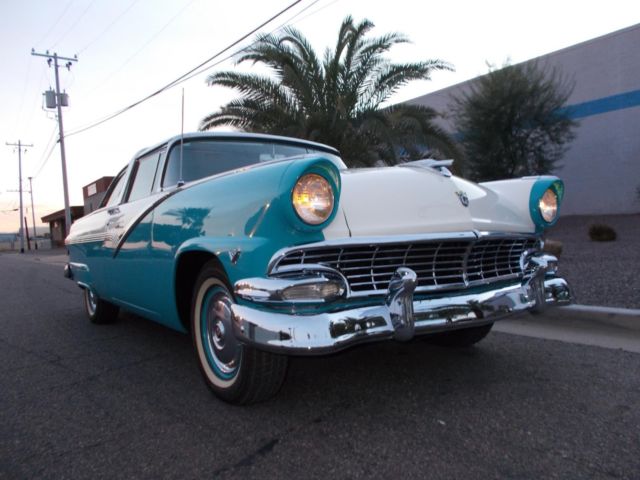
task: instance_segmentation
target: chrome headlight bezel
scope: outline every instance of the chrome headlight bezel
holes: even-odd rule
[[[309,225],[316,226],[325,223],[331,216],[334,210],[335,204],[335,195],[334,190],[331,184],[324,176],[317,173],[306,173],[299,177],[294,186],[291,193],[291,201],[294,211],[300,220]]]
[[[532,186],[530,194],[530,215],[537,232],[540,233],[545,229],[554,225],[557,221],[559,217],[560,209],[564,195],[564,183],[556,177],[550,176],[539,177]]]
[[[277,198],[278,207],[284,215],[288,224],[292,227],[308,241],[318,240],[320,232],[330,224],[334,219],[338,210],[341,190],[341,177],[339,169],[331,160],[312,156],[307,156],[292,162],[283,174],[280,181],[282,186]],[[294,204],[294,190],[300,179],[310,174],[318,175],[328,182],[333,196],[333,208],[328,217],[321,223],[314,224],[308,223],[301,217]],[[303,241],[301,236],[298,242]]]
[[[557,218],[558,213],[559,209],[559,205],[558,196],[554,189],[550,187],[545,190],[543,194],[540,198],[538,202],[538,207],[541,216],[544,221],[549,224],[553,223]]]

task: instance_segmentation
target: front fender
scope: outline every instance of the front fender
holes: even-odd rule
[[[558,177],[552,176],[534,176],[505,180],[480,183],[479,185],[497,193],[503,202],[507,202],[524,218],[528,218],[537,233],[541,233],[545,229],[555,224],[559,215],[559,211],[555,220],[549,223],[544,221],[541,216],[538,207],[538,202],[547,188],[553,188],[558,198],[558,205],[560,209],[564,193],[564,184]]]
[[[265,165],[228,175],[217,177],[188,186],[156,207],[153,217],[152,249],[159,251],[164,251],[174,258],[174,272],[181,256],[188,252],[206,252],[216,256],[224,268],[232,284],[240,279],[265,275],[269,261],[275,252],[286,247],[321,241],[325,239],[324,228],[329,226],[339,208],[340,173],[332,162],[318,155]],[[328,178],[334,187],[336,198],[333,216],[324,224],[306,229],[301,220],[292,214],[291,191],[298,178],[308,172],[318,173]]]
[[[256,238],[245,237],[241,238],[223,238],[199,237],[188,240],[181,245],[176,254],[176,260],[174,264],[174,271],[179,262],[182,255],[193,252],[203,252],[208,253],[216,257],[222,265],[231,284],[241,279],[260,275],[264,275],[268,262],[271,257],[271,243],[269,239],[260,237]]]

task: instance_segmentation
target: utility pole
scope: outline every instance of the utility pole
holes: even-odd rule
[[[25,230],[27,241],[28,249],[30,252],[31,248],[31,245],[29,232],[28,227],[27,217],[25,216],[24,218]]]
[[[64,65],[70,70],[72,62],[78,62],[77,55],[72,58],[58,56],[57,53],[50,54],[48,50],[44,53],[37,53],[32,48],[32,55],[48,58],[47,62],[51,67],[52,59],[55,71],[56,93],[56,102],[59,127],[59,139],[61,155],[63,183],[65,211],[65,235],[68,235],[71,224],[71,214],[69,202],[67,174],[63,126],[62,109],[63,98],[60,92],[60,86],[58,70],[59,66],[58,61],[61,60],[68,62]]]
[[[22,151],[23,147],[33,147],[33,144],[23,145],[19,139],[17,143],[10,143],[6,142],[7,146],[18,147],[19,169],[19,183],[20,205],[20,253],[24,254],[24,225],[23,208],[22,185],[22,174],[21,161]]]
[[[28,177],[30,188],[31,207],[32,211],[33,231],[33,235],[35,250],[38,250],[37,237],[36,225],[35,220],[35,214],[33,196],[32,177]]]

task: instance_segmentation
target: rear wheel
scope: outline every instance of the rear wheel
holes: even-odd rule
[[[468,347],[477,343],[486,337],[493,327],[493,323],[489,323],[489,324],[476,327],[468,328],[435,334],[425,337],[425,341],[437,345],[447,347]]]
[[[95,292],[89,288],[83,288],[83,297],[86,314],[91,322],[97,324],[108,324],[116,321],[119,311],[118,307],[110,303],[99,298]]]
[[[226,277],[215,262],[209,262],[201,271],[197,280],[192,301],[191,318],[192,336],[200,369],[206,384],[222,400],[235,404],[249,404],[266,400],[278,392],[285,378],[288,360],[286,356],[273,354],[255,349],[239,342],[233,332],[231,307],[234,302]]]

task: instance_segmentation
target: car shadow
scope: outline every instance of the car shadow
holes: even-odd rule
[[[519,358],[514,348],[504,348],[504,339],[512,336],[500,333],[493,333],[475,346],[467,348],[446,348],[432,345],[424,338],[419,337],[408,343],[389,341],[365,344],[328,356],[291,356],[287,377],[279,394],[269,401],[242,409],[280,410],[290,415],[292,410],[302,405],[326,408],[347,404],[367,408],[377,408],[382,397],[387,404],[419,396],[423,405],[441,402],[443,397],[454,396],[479,390],[485,391],[505,382],[518,382],[521,377],[535,373],[526,358]],[[199,373],[189,334],[179,333],[130,313],[120,313],[119,325],[133,338],[125,341],[139,345],[146,344],[148,355],[158,354],[155,360],[165,373],[172,373],[179,386],[174,389],[183,392],[186,398],[196,393],[214,408],[234,409],[211,394],[199,377]],[[510,365],[505,376],[505,364]]]

